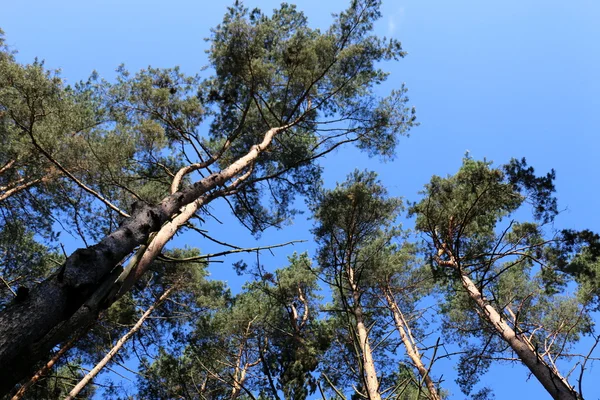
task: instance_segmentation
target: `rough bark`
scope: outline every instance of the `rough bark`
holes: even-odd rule
[[[160,232],[161,228],[180,213],[181,208],[198,201],[204,196],[209,200],[211,191],[222,186],[250,167],[261,153],[270,145],[275,135],[291,126],[291,124],[266,131],[261,143],[252,147],[248,153],[227,167],[165,198],[157,206],[142,205],[133,211],[131,218],[127,219],[119,228],[95,245],[75,251],[57,272],[31,290],[27,298],[9,305],[0,315],[0,394],[4,394],[34,370],[35,364],[46,358],[51,349],[75,331],[94,321],[101,310],[106,308],[117,298],[107,299],[110,294],[115,295],[115,284],[123,271],[119,263],[141,245],[146,245],[152,232]],[[137,269],[135,278],[139,277],[146,269]],[[129,277],[125,289],[129,289],[133,282]]]
[[[87,374],[80,381],[70,392],[64,400],[73,400],[102,370],[106,366],[129,339],[140,329],[144,322],[150,315],[170,294],[175,288],[171,287],[165,291],[153,305],[149,307],[132,328],[123,336],[119,339],[115,345],[95,367]]]
[[[384,290],[389,309],[391,310],[394,317],[396,328],[406,349],[407,354],[418,371],[421,377],[425,383],[431,399],[434,400],[441,400],[440,396],[428,370],[423,363],[418,348],[412,339],[408,325],[401,311],[392,295],[388,290]]]

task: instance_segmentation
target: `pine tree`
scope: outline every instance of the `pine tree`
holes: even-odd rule
[[[33,146],[85,196],[94,196],[90,205],[112,210],[113,218],[94,218],[92,234],[96,244],[76,251],[52,274],[29,291],[22,301],[10,303],[0,314],[0,371],[3,375],[2,390],[6,391],[33,370],[35,363],[45,358],[51,348],[97,318],[100,312],[126,293],[139,281],[173,235],[217,198],[230,198],[237,217],[254,232],[278,225],[292,216],[291,205],[296,195],[314,195],[320,175],[319,158],[346,143],[353,143],[370,154],[391,157],[397,141],[414,123],[413,111],[406,107],[405,88],[399,88],[384,99],[374,94],[374,86],[385,81],[387,74],[376,66],[379,61],[400,58],[404,55],[399,42],[383,40],[371,34],[374,21],[380,17],[379,1],[353,1],[347,10],[339,14],[329,29],[322,31],[310,28],[303,14],[290,5],[284,5],[269,17],[257,10],[250,12],[239,3],[230,8],[222,23],[212,31],[209,55],[214,76],[205,80],[185,76],[177,69],[150,69],[131,75],[123,69],[117,82],[90,84],[85,97],[102,110],[105,117],[100,128],[90,130],[94,140],[84,144],[94,150],[95,140],[112,145],[97,157],[127,153],[125,159],[133,167],[142,165],[141,170],[133,169],[135,182],[142,182],[144,186],[131,188],[126,185],[129,176],[112,180],[110,167],[86,170],[81,179],[50,152],[46,142],[34,132],[27,132]],[[123,133],[139,133],[142,139],[132,142],[144,148],[137,158],[120,143],[129,143]],[[156,145],[170,150],[176,157],[167,163],[157,158]],[[107,185],[91,187],[91,173],[111,179]],[[200,137],[199,128],[207,116],[211,117],[209,135]],[[137,261],[123,270],[121,264],[139,247]],[[263,205],[263,198],[272,198],[271,206]],[[168,196],[163,193],[165,185],[170,187]],[[333,132],[329,124],[336,121]]]

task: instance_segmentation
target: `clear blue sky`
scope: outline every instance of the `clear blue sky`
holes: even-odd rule
[[[415,200],[417,193],[433,174],[443,175],[455,172],[466,150],[475,158],[487,158],[501,164],[513,157],[525,157],[540,172],[556,168],[559,205],[564,211],[555,223],[557,227],[588,228],[600,232],[600,215],[598,208],[600,166],[598,129],[600,122],[600,2],[592,0],[466,1],[384,0],[383,17],[377,25],[378,33],[400,39],[408,55],[403,61],[387,65],[391,73],[388,89],[406,82],[412,105],[416,106],[421,126],[413,130],[410,138],[401,140],[396,161],[383,164],[352,151],[339,151],[325,161],[327,186],[341,180],[355,167],[376,169],[392,194]],[[219,23],[229,1],[154,0],[30,1],[4,1],[0,2],[0,27],[5,30],[8,44],[19,50],[18,60],[29,63],[35,56],[45,60],[48,67],[62,69],[64,77],[71,83],[86,78],[94,69],[109,79],[120,62],[133,71],[151,65],[157,67],[181,66],[184,71],[194,73],[206,64],[204,37],[209,36],[209,28]],[[495,389],[497,398],[546,398],[538,382],[528,380],[523,368],[497,367],[481,380]],[[302,0],[296,3],[308,16],[313,26],[328,27],[331,13],[344,9],[348,1]],[[310,239],[309,224],[301,215],[294,225],[280,232],[266,232],[260,243],[275,243],[290,239]],[[226,228],[214,224],[215,236],[231,239],[231,230],[242,230],[226,217]],[[454,375],[451,366],[446,364],[443,371],[445,384],[457,398],[463,398],[453,383]],[[597,367],[587,377],[588,399],[600,398],[600,390],[593,380]],[[213,269],[215,277],[230,280],[234,286],[238,284],[225,263]],[[247,0],[245,5],[269,10],[279,5],[278,1]],[[277,253],[277,257],[264,256],[263,263],[282,263],[288,249]],[[240,232],[238,245],[255,245],[250,237]],[[210,250],[210,246],[193,239],[192,245]],[[297,246],[297,250],[314,248],[308,244]],[[187,238],[178,238],[177,243],[185,243]]]

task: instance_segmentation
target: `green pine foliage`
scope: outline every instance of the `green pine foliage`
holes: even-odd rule
[[[472,281],[483,297],[546,364],[560,372],[578,365],[583,375],[588,358],[574,351],[582,339],[596,339],[595,314],[600,308],[600,236],[592,231],[556,230],[553,224],[558,211],[553,171],[539,177],[523,158],[500,166],[466,157],[455,175],[432,177],[414,204],[390,195],[373,171],[355,171],[333,189],[323,188],[321,159],[347,143],[384,160],[393,159],[398,140],[418,124],[403,86],[381,96],[388,73],[380,67],[406,56],[399,41],[375,36],[372,26],[381,16],[379,0],[353,0],[325,30],[315,29],[297,6],[285,3],[271,13],[248,9],[237,0],[208,37],[209,74],[188,76],[178,68],[149,68],[132,73],[120,65],[114,83],[92,74],[88,80],[71,85],[40,61],[21,64],[0,35],[0,312],[28,307],[33,292],[49,282],[68,295],[69,313],[37,338],[40,342],[60,331],[107,281],[112,286],[98,309],[96,321],[68,332],[80,338],[54,368],[29,389],[24,398],[62,399],[168,289],[174,290],[112,360],[105,372],[76,398],[203,399],[251,399],[366,398],[365,354],[372,358],[382,399],[430,399],[425,374],[443,399],[454,396],[437,367],[439,358],[451,358],[462,394],[481,400],[493,398],[493,388],[480,386],[479,380],[496,362],[521,362],[464,287],[465,276]],[[87,250],[134,219],[139,211],[183,197],[241,160],[256,149],[258,156],[226,180],[189,201],[203,201],[197,212],[178,231],[224,246],[223,253],[248,251],[213,237],[205,228],[207,218],[217,218],[210,202],[223,199],[244,228],[257,236],[267,228],[285,226],[298,212],[298,198],[306,199],[313,218],[314,253],[291,254],[285,266],[233,263],[246,283],[238,293],[208,275],[208,265],[218,257],[188,246],[163,248],[130,290],[121,294],[119,275],[125,266],[153,245],[154,233],[124,232],[124,236],[145,236],[106,274],[75,288],[61,281],[69,256],[62,245],[66,235]],[[123,385],[108,369],[137,367],[135,382]],[[60,340],[44,360],[32,360],[29,377],[67,342]],[[185,208],[179,206],[160,228],[171,225]],[[407,230],[398,221],[413,216],[414,231]],[[272,130],[278,133],[261,149],[261,144]],[[1,394],[8,398],[29,379],[22,379],[12,392]],[[362,343],[360,326],[364,326],[369,347]],[[419,368],[410,347],[427,370]]]

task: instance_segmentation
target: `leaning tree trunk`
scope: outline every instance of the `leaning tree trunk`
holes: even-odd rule
[[[66,400],[73,400],[102,370],[112,359],[123,346],[142,326],[145,321],[150,315],[170,294],[174,290],[175,286],[173,286],[164,291],[157,301],[151,306],[147,310],[129,331],[117,341],[115,345],[105,356],[87,375],[83,377],[77,385],[73,388],[65,399]]]
[[[142,268],[137,268],[125,277],[120,262],[131,254],[137,246],[146,245],[155,257],[182,222],[175,224],[171,220],[179,216],[182,208],[187,207],[188,213],[211,201],[216,190],[251,167],[260,154],[267,149],[276,135],[293,124],[280,127],[273,128],[266,132],[261,143],[253,146],[248,153],[227,167],[165,198],[155,206],[144,205],[137,207],[129,218],[116,230],[91,247],[79,249],[71,255],[57,272],[32,289],[26,297],[9,305],[0,315],[0,395],[5,393],[34,370],[34,366],[45,358],[54,346],[67,339],[75,331],[96,320],[99,312],[109,306],[121,295],[132,286],[135,280],[140,277],[152,260],[146,258]],[[157,243],[148,243],[151,233],[156,233]]]
[[[461,279],[463,287],[467,290],[469,296],[477,305],[482,312],[481,314],[494,328],[498,334],[515,352],[519,358],[544,387],[553,398],[557,400],[580,399],[576,392],[562,376],[548,365],[522,337],[518,336],[515,332],[492,306],[486,302],[481,293],[476,286],[467,275],[461,273]]]
[[[508,344],[522,362],[531,372],[555,400],[581,400],[581,398],[574,389],[560,373],[548,365],[545,361],[522,336],[517,335],[515,331],[507,324],[498,311],[487,302],[478,288],[465,272],[461,269],[453,254],[446,248],[441,248],[437,259],[440,264],[453,268],[460,276],[462,285],[476,305],[482,318],[483,318],[492,325],[498,336]],[[439,258],[441,254],[447,254],[450,260],[444,261]]]
[[[76,335],[63,345],[57,353],[41,368],[30,378],[30,380],[21,386],[11,399],[12,400],[20,400],[25,394],[29,388],[35,384],[51,370],[54,365],[58,362],[64,354],[72,348],[75,343],[87,330],[83,330],[78,334]]]
[[[423,363],[418,348],[412,339],[412,335],[410,335],[410,330],[408,324],[396,302],[392,294],[388,289],[383,289],[388,306],[394,317],[396,328],[406,349],[406,352],[414,366],[416,367],[428,390],[431,400],[441,400],[435,384],[431,378],[428,370]]]

